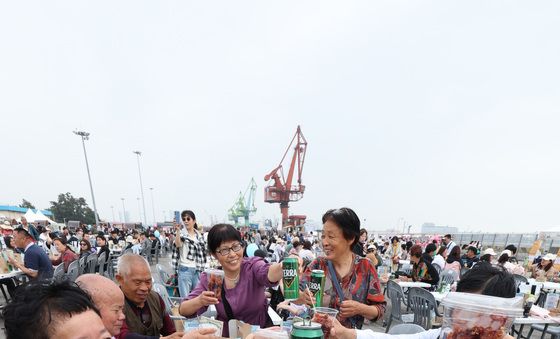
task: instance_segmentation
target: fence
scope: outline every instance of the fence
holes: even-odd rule
[[[518,248],[518,255],[524,256],[532,246],[535,241],[539,239],[539,233],[513,234],[488,233],[459,233],[455,234],[452,234],[453,240],[458,245],[468,244],[473,241],[480,241],[482,249],[490,247],[494,248],[499,253],[498,251],[502,251],[507,245],[512,244]],[[541,252],[550,252],[556,254],[560,247],[560,234],[541,234],[540,238],[542,241],[541,248]]]

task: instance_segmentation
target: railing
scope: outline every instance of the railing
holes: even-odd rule
[[[502,251],[507,245],[512,244],[516,246],[518,250],[518,255],[524,256],[531,247],[535,241],[539,239],[539,234],[537,233],[516,234],[490,233],[459,233],[455,234],[452,234],[453,241],[459,245],[468,244],[474,241],[480,241],[482,249],[492,247],[497,252]],[[560,247],[560,236],[552,235],[545,235],[542,239],[541,252],[547,251],[556,254]]]

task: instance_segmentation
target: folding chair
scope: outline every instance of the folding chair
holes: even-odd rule
[[[414,315],[413,323],[421,326],[427,330],[432,328],[432,315],[442,317],[437,308],[437,303],[434,296],[428,291],[422,288],[413,287],[409,289],[408,298],[408,304],[410,308]]]

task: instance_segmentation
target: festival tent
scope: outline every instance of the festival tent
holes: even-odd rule
[[[37,217],[35,213],[30,209],[28,209],[24,216],[28,222],[33,222],[35,221]]]
[[[39,210],[37,210],[36,214],[35,212],[36,217],[35,221],[46,221],[50,223],[51,225],[51,227],[55,227],[55,230],[62,228],[60,227],[65,225],[57,223],[46,216]]]

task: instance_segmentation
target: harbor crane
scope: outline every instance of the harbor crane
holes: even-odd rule
[[[299,124],[296,132],[284,154],[279,164],[269,173],[263,179],[268,182],[264,192],[264,200],[268,203],[279,203],[282,216],[282,227],[287,228],[298,227],[305,223],[306,215],[293,215],[289,216],[289,203],[300,200],[305,192],[305,187],[302,183],[302,175],[307,146],[307,142],[301,131]],[[284,176],[283,169],[283,162],[291,149],[293,152],[287,176]],[[294,176],[298,176],[297,177],[294,183]]]
[[[249,226],[249,222],[250,216],[254,214],[257,210],[254,204],[255,200],[255,195],[257,186],[254,178],[252,178],[244,194],[240,190],[238,198],[232,207],[228,211],[228,219],[234,222],[236,227],[243,226]],[[244,222],[242,224],[238,221],[242,217],[244,218]]]

